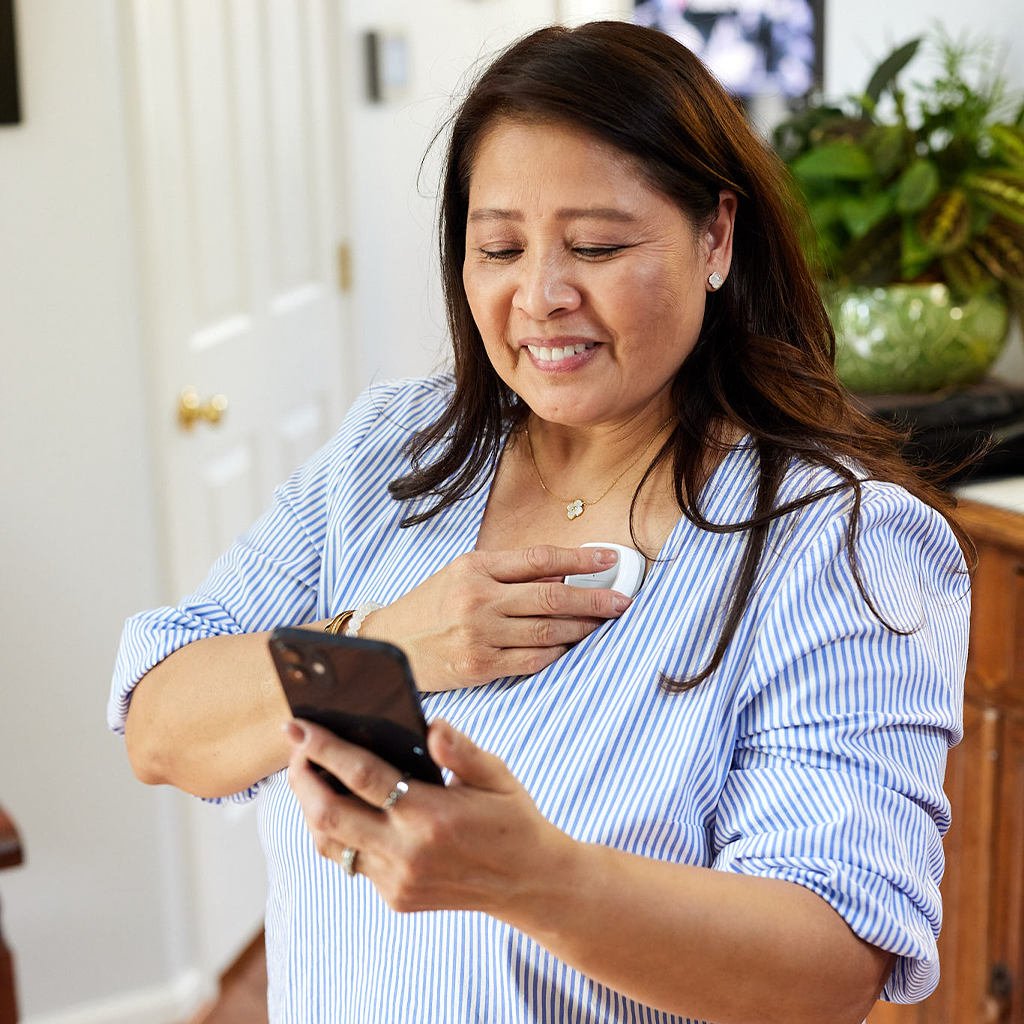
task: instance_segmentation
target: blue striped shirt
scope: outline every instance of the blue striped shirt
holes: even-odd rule
[[[852,498],[835,494],[773,524],[756,589],[718,671],[694,690],[671,696],[658,687],[662,672],[679,679],[703,667],[714,648],[743,546],[743,534],[706,533],[681,517],[632,605],[537,675],[423,696],[427,718],[443,717],[507,763],[548,819],[579,841],[602,843],[648,857],[795,882],[821,895],[865,941],[899,955],[883,997],[905,1003],[926,997],[939,979],[935,940],[941,923],[942,838],[950,822],[942,783],[948,748],[961,738],[970,589],[955,538],[940,515],[892,484],[866,482],[858,544],[863,580],[884,618],[910,635],[893,633],[865,606],[843,548]],[[361,1022],[676,1022],[684,1020],[625,998],[560,962],[527,936],[482,914],[466,912],[393,913],[363,877],[349,878],[316,851],[282,771],[230,799],[258,798],[260,829],[268,864],[267,934],[270,1019],[275,1024]],[[126,623],[107,712],[112,729],[121,733],[133,686],[146,671],[184,643],[216,634],[249,632],[322,619],[367,600],[392,601],[475,545],[490,485],[421,525],[399,530],[399,520],[430,499],[398,504],[387,495],[386,484],[409,469],[401,449],[410,432],[434,420],[451,396],[450,377],[375,385],[357,401],[337,436],[276,491],[273,506],[215,565],[205,583],[178,606],[142,613]],[[711,521],[737,522],[751,512],[756,472],[755,450],[743,443],[727,454],[700,498]],[[784,479],[781,501],[834,481],[827,471],[797,463]]]

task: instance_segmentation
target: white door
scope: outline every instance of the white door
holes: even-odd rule
[[[332,433],[352,395],[336,261],[341,234],[337,151],[340,116],[336,0],[124,0],[125,92],[129,99],[140,229],[139,260],[146,350],[149,355],[154,450],[159,460],[168,601],[175,601],[198,583],[217,556],[266,508],[273,487]],[[219,973],[261,925],[266,879],[252,810],[210,808],[192,800],[186,810],[185,856],[190,867],[197,964],[204,973]],[[188,430],[179,421],[179,397],[186,386],[195,389],[200,411],[216,417],[214,395],[227,397],[219,423],[200,416]]]

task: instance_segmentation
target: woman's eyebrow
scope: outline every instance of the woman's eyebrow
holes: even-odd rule
[[[627,223],[635,223],[637,218],[629,212],[617,208],[601,207],[574,208],[560,208],[555,213],[556,219],[564,220],[575,219],[596,219]],[[490,220],[520,221],[524,219],[521,211],[495,208],[482,208],[471,211],[467,219],[471,222]]]

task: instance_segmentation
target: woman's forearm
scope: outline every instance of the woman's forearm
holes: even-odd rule
[[[124,731],[129,758],[137,777],[149,784],[170,784],[201,797],[216,797],[238,792],[287,765],[288,747],[279,725],[291,717],[267,647],[268,633],[209,637],[181,647],[147,673],[134,690]]]
[[[560,959],[611,988],[648,1004],[692,1018],[734,1024],[859,1024],[867,1014],[893,968],[894,957],[859,939],[821,897],[793,883],[663,862],[605,847],[568,841],[529,899],[520,898],[501,917],[531,936]]]

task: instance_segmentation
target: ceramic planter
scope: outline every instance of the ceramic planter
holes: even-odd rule
[[[998,356],[1007,335],[1010,317],[1006,303],[996,295],[975,297],[962,302],[953,298],[945,284],[907,284],[839,290],[826,297],[837,339],[836,368],[841,380],[853,391],[868,394],[928,393],[950,387],[969,385],[980,379]]]

